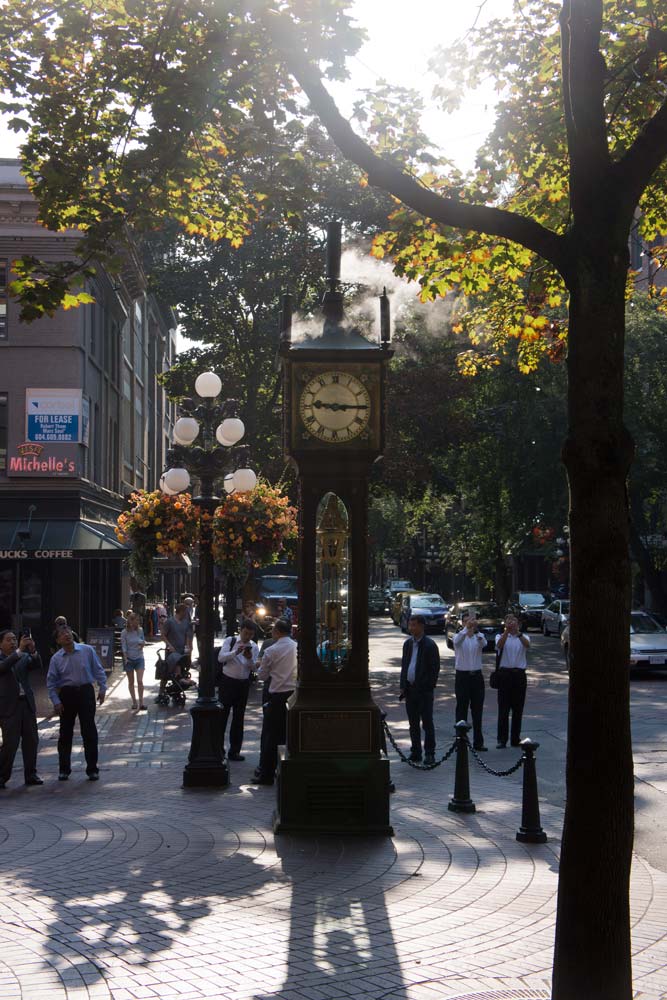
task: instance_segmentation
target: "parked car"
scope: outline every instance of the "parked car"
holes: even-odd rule
[[[387,608],[387,603],[384,591],[381,587],[372,587],[368,589],[368,607],[369,615],[385,615]]]
[[[476,611],[479,629],[488,641],[483,651],[495,651],[495,636],[504,630],[505,613],[501,607],[491,602],[473,601],[456,603],[450,610],[446,618],[445,631],[447,645],[452,648],[454,635],[460,631],[463,626],[462,616],[465,611]]]
[[[569,608],[570,604],[569,600],[558,599],[552,602],[546,607],[542,613],[542,631],[545,636],[552,634],[560,635],[563,629],[569,620]]]
[[[646,613],[658,623],[663,629],[667,629],[667,615],[664,614],[651,609],[640,608],[636,610],[638,610]]]
[[[258,582],[258,591],[259,603],[265,610],[263,621],[266,627],[270,628],[279,616],[280,605],[283,601],[285,606],[291,608],[293,624],[297,624],[298,612],[298,579],[296,575],[265,575]]]
[[[398,592],[403,591],[413,591],[416,589],[410,580],[401,580],[391,579],[387,584],[385,595],[389,604],[394,600]]]
[[[427,593],[411,593],[403,596],[398,624],[402,631],[406,632],[409,618],[413,614],[419,614],[424,616],[426,630],[433,629],[444,634],[446,613],[448,609],[448,605],[440,595]]]
[[[548,598],[541,592],[518,592],[513,594],[508,603],[507,612],[516,615],[523,631],[528,631],[531,627],[541,630],[542,626],[542,614],[548,603]]]
[[[398,626],[400,617],[403,597],[407,594],[419,593],[420,592],[413,588],[409,588],[405,591],[400,591],[395,594],[391,600],[390,605],[390,616],[394,624]]]
[[[667,633],[665,629],[650,613],[643,611],[632,611],[630,626],[630,653],[629,666],[630,672],[637,670],[667,669]],[[563,629],[561,635],[561,646],[566,662],[569,668],[569,642],[570,628],[569,623]]]
[[[630,671],[635,670],[667,669],[667,632],[649,613],[642,611],[632,611],[631,615],[630,634],[630,656],[629,665]]]

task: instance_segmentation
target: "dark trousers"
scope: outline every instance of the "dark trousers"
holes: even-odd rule
[[[263,719],[259,767],[260,777],[266,780],[273,779],[278,761],[278,746],[286,743],[286,702],[293,692],[289,691],[269,695],[263,706]]]
[[[91,683],[77,687],[63,687],[58,691],[63,707],[60,717],[60,727],[58,743],[59,767],[60,773],[71,773],[71,753],[75,721],[78,716],[86,763],[86,773],[89,775],[98,771],[98,734],[95,722],[96,703],[94,687]]]
[[[250,682],[249,678],[245,680],[229,677],[223,674],[219,689],[219,700],[223,708],[222,718],[223,746],[226,728],[230,713],[232,714],[229,737],[229,752],[233,754],[239,754],[242,748],[244,733],[244,716],[249,692]]]
[[[485,685],[482,671],[473,671],[455,670],[456,722],[467,721],[469,707],[471,712],[473,732],[473,746],[477,748],[484,745],[482,730],[482,719],[485,691]]]
[[[406,686],[406,708],[408,716],[412,756],[421,759],[422,754],[421,733],[422,726],[424,731],[424,751],[427,755],[435,753],[435,733],[433,719],[434,689],[418,689],[408,682]]]
[[[36,773],[36,766],[38,743],[38,734],[36,717],[25,697],[19,697],[17,708],[13,715],[0,718],[0,731],[2,735],[2,745],[0,749],[0,782],[5,783],[10,779],[14,761],[19,745],[21,745],[25,780],[33,777]]]
[[[527,685],[526,670],[519,668],[504,668],[500,667],[498,681],[498,722],[497,735],[498,743],[506,744],[510,733],[509,716],[512,712],[511,729],[511,745],[518,745],[520,738],[522,717],[526,694]]]

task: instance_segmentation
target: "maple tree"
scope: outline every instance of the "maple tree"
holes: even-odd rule
[[[501,94],[498,121],[471,179],[423,156],[403,101],[404,128],[388,129],[386,106],[370,104],[364,139],[339,112],[321,77],[339,75],[360,41],[340,0],[277,0],[274,5],[208,0],[93,0],[84,6],[43,0],[5,0],[0,8],[0,82],[11,94],[18,121],[26,108],[32,125],[24,150],[25,169],[41,207],[41,218],[52,230],[74,225],[81,230],[80,261],[52,266],[30,259],[16,265],[25,318],[54,309],[100,259],[113,267],[113,251],[125,241],[128,227],[150,229],[156,218],[175,217],[190,231],[239,243],[262,208],[264,191],[247,188],[245,166],[252,161],[257,138],[276,144],[276,170],[291,151],[281,136],[289,119],[307,111],[294,86],[295,78],[338,148],[366,174],[368,183],[392,194],[402,205],[375,249],[422,283],[425,298],[455,289],[489,299],[485,317],[498,343],[516,338],[525,368],[534,367],[537,352],[563,350],[562,309],[568,307],[568,432],[563,452],[570,488],[572,622],[566,805],[560,874],[553,986],[553,1000],[629,1000],[631,993],[629,894],[633,797],[628,671],[630,585],[626,480],[634,448],[623,422],[624,314],[629,275],[628,236],[638,224],[645,240],[667,227],[665,161],[667,154],[667,34],[664,8],[650,0],[522,0],[512,19],[471,35],[479,56],[469,64],[465,45],[441,57],[440,70],[459,79],[443,79],[439,99],[451,106],[458,86],[475,82],[483,71],[496,76]],[[475,311],[459,320],[481,347],[480,317]],[[470,368],[494,361],[475,350],[468,357]]]

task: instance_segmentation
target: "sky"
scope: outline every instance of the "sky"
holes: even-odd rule
[[[350,6],[354,17],[368,31],[369,39],[357,56],[349,61],[350,81],[336,93],[337,100],[351,107],[353,90],[371,87],[380,76],[392,83],[421,90],[428,103],[434,81],[428,72],[428,61],[435,48],[448,45],[465,35],[479,16],[479,23],[505,16],[512,10],[512,0],[354,0]],[[492,126],[494,94],[491,85],[467,96],[460,111],[454,115],[446,115],[433,109],[424,116],[425,133],[440,145],[446,156],[465,169],[473,166],[475,153]]]

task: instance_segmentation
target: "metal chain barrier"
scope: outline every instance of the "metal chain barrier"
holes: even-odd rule
[[[456,739],[442,757],[441,759],[428,764],[410,760],[408,756],[401,750],[394,737],[386,721],[387,720],[383,720],[383,728],[392,746],[396,751],[402,762],[406,763],[411,767],[418,770],[427,771],[432,770],[446,761],[455,752],[456,746]]]
[[[492,775],[500,777],[510,776],[518,770],[524,763],[524,755],[521,756],[515,765],[505,770],[496,770],[488,766],[481,758],[470,742],[466,739],[467,746],[470,752],[480,766],[487,772]]]

